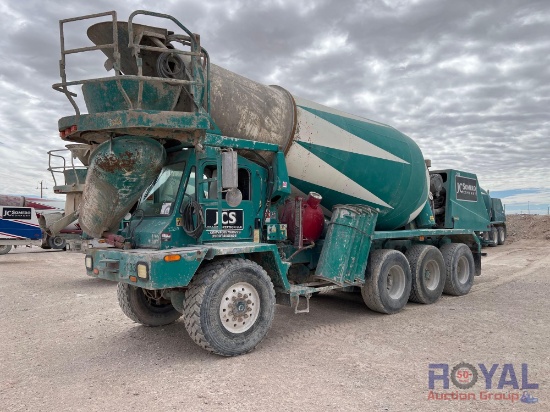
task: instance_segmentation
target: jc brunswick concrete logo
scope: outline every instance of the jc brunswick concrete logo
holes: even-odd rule
[[[538,383],[529,381],[529,364],[523,363],[519,365],[510,363],[500,364],[487,364],[479,363],[475,365],[464,362],[451,366],[445,363],[428,364],[428,392],[427,399],[431,401],[481,401],[514,403],[518,402],[533,404],[539,402],[535,391],[539,389]]]

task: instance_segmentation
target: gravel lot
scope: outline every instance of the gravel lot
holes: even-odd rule
[[[137,325],[123,315],[117,304],[116,284],[86,277],[83,266],[83,255],[37,249],[18,249],[0,258],[0,409],[7,411],[30,410],[120,410],[192,410],[339,410],[360,411],[521,410],[550,411],[550,300],[550,242],[520,240],[508,245],[484,249],[482,276],[477,278],[470,294],[461,298],[445,296],[434,305],[426,306],[409,303],[403,312],[389,316],[368,311],[359,294],[338,292],[312,297],[310,314],[294,315],[291,308],[277,306],[276,317],[269,335],[253,353],[235,358],[222,358],[203,351],[188,338],[181,319],[168,327],[148,328]],[[451,367],[463,361],[476,366],[498,364],[491,393],[522,394],[521,390],[506,386],[501,390],[495,389],[505,363],[512,364],[521,388],[521,363],[528,364],[528,382],[539,384],[539,389],[530,391],[540,401],[531,405],[503,400],[440,401],[428,400],[428,364],[445,363]],[[478,382],[468,391],[478,393],[486,388],[481,373]],[[444,392],[438,382],[436,392]]]

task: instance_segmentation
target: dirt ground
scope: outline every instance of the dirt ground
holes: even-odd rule
[[[516,215],[507,215],[507,229],[508,243],[520,240],[550,240],[550,215],[537,215],[520,214]]]
[[[389,316],[368,311],[359,294],[338,292],[320,295],[311,299],[311,313],[295,315],[290,308],[278,306],[270,334],[251,354],[234,358],[222,358],[203,351],[188,337],[181,319],[171,326],[148,328],[137,325],[123,315],[117,304],[115,283],[85,277],[83,255],[37,249],[18,249],[0,258],[0,409],[4,411],[48,410],[65,411],[149,410],[164,411],[239,410],[362,411],[521,410],[550,411],[550,240],[522,240],[518,234],[515,242],[495,248],[485,248],[482,276],[476,278],[471,294],[463,297],[445,296],[434,305],[408,304],[403,312]],[[434,392],[452,394],[474,393],[476,400],[429,400],[429,364],[448,364],[450,370],[460,362],[468,362],[478,371],[478,382],[468,390],[458,389],[451,383],[448,391],[437,380]],[[508,400],[481,399],[481,392],[519,397],[522,392],[522,364],[527,364],[528,374],[524,383],[540,385],[538,389],[528,391],[540,401],[532,405]],[[479,365],[498,365],[492,381],[492,389],[486,391]],[[510,364],[520,389],[509,384],[497,390],[503,369],[508,368],[503,379],[513,383]]]

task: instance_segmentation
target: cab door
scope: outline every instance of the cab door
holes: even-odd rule
[[[242,202],[236,207],[229,206],[225,200],[226,193],[222,191],[221,208],[219,206],[218,179],[221,179],[221,175],[218,171],[216,163],[212,162],[204,162],[200,167],[202,178],[199,182],[199,192],[200,202],[203,208],[203,215],[205,228],[201,239],[206,242],[213,241],[253,240],[255,220],[257,213],[254,207],[252,188],[252,173],[251,168],[241,164],[238,169],[238,187],[242,194]]]

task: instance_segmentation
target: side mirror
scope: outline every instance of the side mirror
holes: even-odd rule
[[[233,151],[222,152],[222,188],[227,189],[238,188],[238,173],[237,156],[237,152]]]
[[[238,175],[237,152],[232,151],[222,153],[222,189],[228,189],[226,193],[226,201],[230,207],[236,207],[242,202],[242,194],[238,188]]]
[[[232,188],[227,191],[226,196],[226,201],[230,207],[237,207],[242,201],[242,195],[241,191],[237,188]]]

